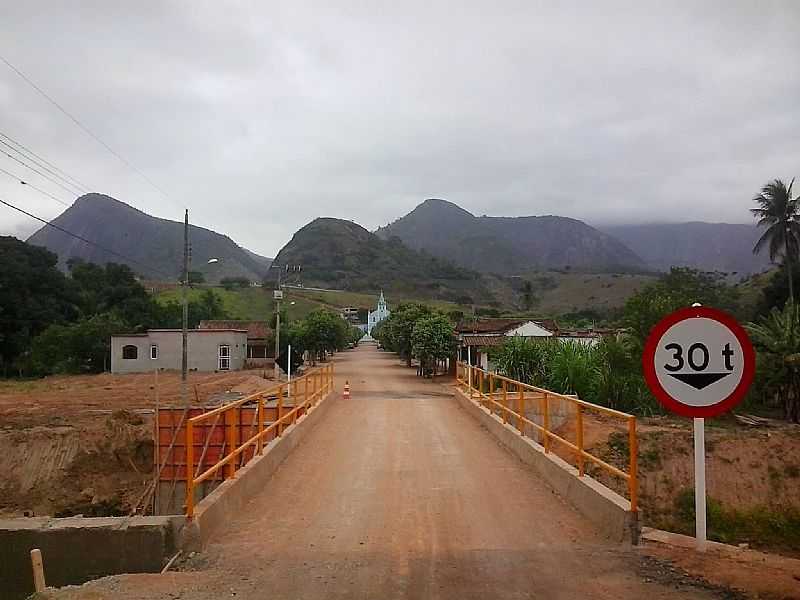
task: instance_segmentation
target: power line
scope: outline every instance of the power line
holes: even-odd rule
[[[24,180],[15,174],[4,169],[0,167],[0,172],[1,172],[19,181],[20,184],[28,186],[44,195],[45,195],[67,207],[71,206],[69,203],[64,201],[50,193],[45,190],[43,190],[32,184]]]
[[[2,149],[0,147],[0,152],[24,167],[36,173],[45,179],[56,185],[72,195],[76,193],[74,190],[70,189],[61,183],[36,168],[29,165],[23,161]],[[5,143],[0,140],[0,144]]]
[[[0,138],[3,138],[22,150],[17,149],[16,151],[30,160],[37,165],[75,187],[80,188],[83,192],[87,191],[89,187],[76,178],[70,175],[49,161],[28,148],[23,144],[0,131]]]
[[[145,174],[126,159],[114,150],[80,121],[70,113],[21,71],[11,63],[4,57],[0,54],[0,60],[4,63],[20,77],[32,87],[82,130],[91,137],[130,169],[137,174],[163,196],[168,199],[168,195]]]
[[[43,223],[46,225],[86,243],[96,247],[106,252],[128,261],[139,265],[149,270],[160,274],[171,279],[173,276],[165,272],[145,264],[140,261],[124,255],[83,237],[33,214],[6,201],[0,198],[1,203],[25,215]]]

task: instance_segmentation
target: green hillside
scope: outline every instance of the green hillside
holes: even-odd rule
[[[427,254],[410,249],[397,239],[385,241],[353,222],[329,218],[318,218],[296,232],[291,240],[278,254],[275,260],[277,264],[302,265],[302,283],[308,287],[323,287],[358,292],[374,292],[381,289],[398,297],[409,297],[469,304],[474,302],[489,304],[493,300],[485,279],[476,272],[455,265]]]

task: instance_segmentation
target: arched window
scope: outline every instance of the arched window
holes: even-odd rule
[[[133,345],[125,345],[122,349],[122,359],[138,359],[138,350],[137,346]]]

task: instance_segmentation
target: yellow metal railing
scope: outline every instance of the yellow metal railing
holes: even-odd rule
[[[290,381],[250,395],[186,420],[185,440],[186,462],[186,489],[185,514],[189,519],[194,515],[195,487],[213,476],[225,466],[225,479],[235,478],[237,469],[256,456],[262,454],[266,439],[274,433],[279,438],[287,426],[297,422],[301,409],[304,415],[333,389],[333,364],[328,364]],[[226,439],[224,443],[227,453],[215,463],[200,473],[210,437],[216,424],[221,418],[226,427]],[[256,402],[256,414],[251,423],[251,436],[244,442],[238,443],[240,424],[237,426],[238,411],[244,404]],[[195,426],[214,418],[214,424],[206,439],[195,440]],[[265,422],[266,402],[276,399],[277,417],[268,426]],[[198,445],[204,448],[195,472],[195,449]],[[283,414],[284,398],[292,401],[294,408]],[[248,458],[246,450],[252,447],[254,451]]]
[[[476,399],[493,414],[498,413],[504,422],[510,424],[524,436],[526,426],[538,432],[542,438],[542,445],[546,454],[552,451],[552,443],[556,442],[566,448],[568,454],[574,455],[579,477],[585,476],[586,461],[592,462],[608,473],[625,481],[628,489],[631,511],[638,512],[638,467],[637,463],[638,441],[636,430],[636,416],[581,400],[575,397],[554,392],[505,377],[462,362],[457,362],[457,384],[472,399]],[[627,429],[629,452],[627,472],[612,465],[587,451],[584,446],[584,417],[586,413],[597,413],[625,421]],[[575,423],[575,439],[574,443],[555,433],[554,429],[564,426],[566,420],[553,427],[553,413],[551,403],[554,398],[574,407]],[[538,408],[541,416],[541,424],[526,417],[526,408]],[[530,404],[538,402],[538,407]]]

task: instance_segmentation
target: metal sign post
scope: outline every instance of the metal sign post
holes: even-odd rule
[[[696,548],[701,551],[705,551],[707,539],[706,522],[707,518],[706,497],[705,441],[704,430],[704,418],[693,418],[694,432],[694,458],[695,492]]]
[[[706,486],[704,418],[720,415],[731,409],[742,400],[752,382],[755,368],[755,354],[746,332],[731,316],[720,310],[695,305],[670,314],[655,325],[645,344],[642,360],[644,375],[651,392],[665,408],[677,414],[693,418],[696,528],[697,549],[703,551],[707,544]]]

